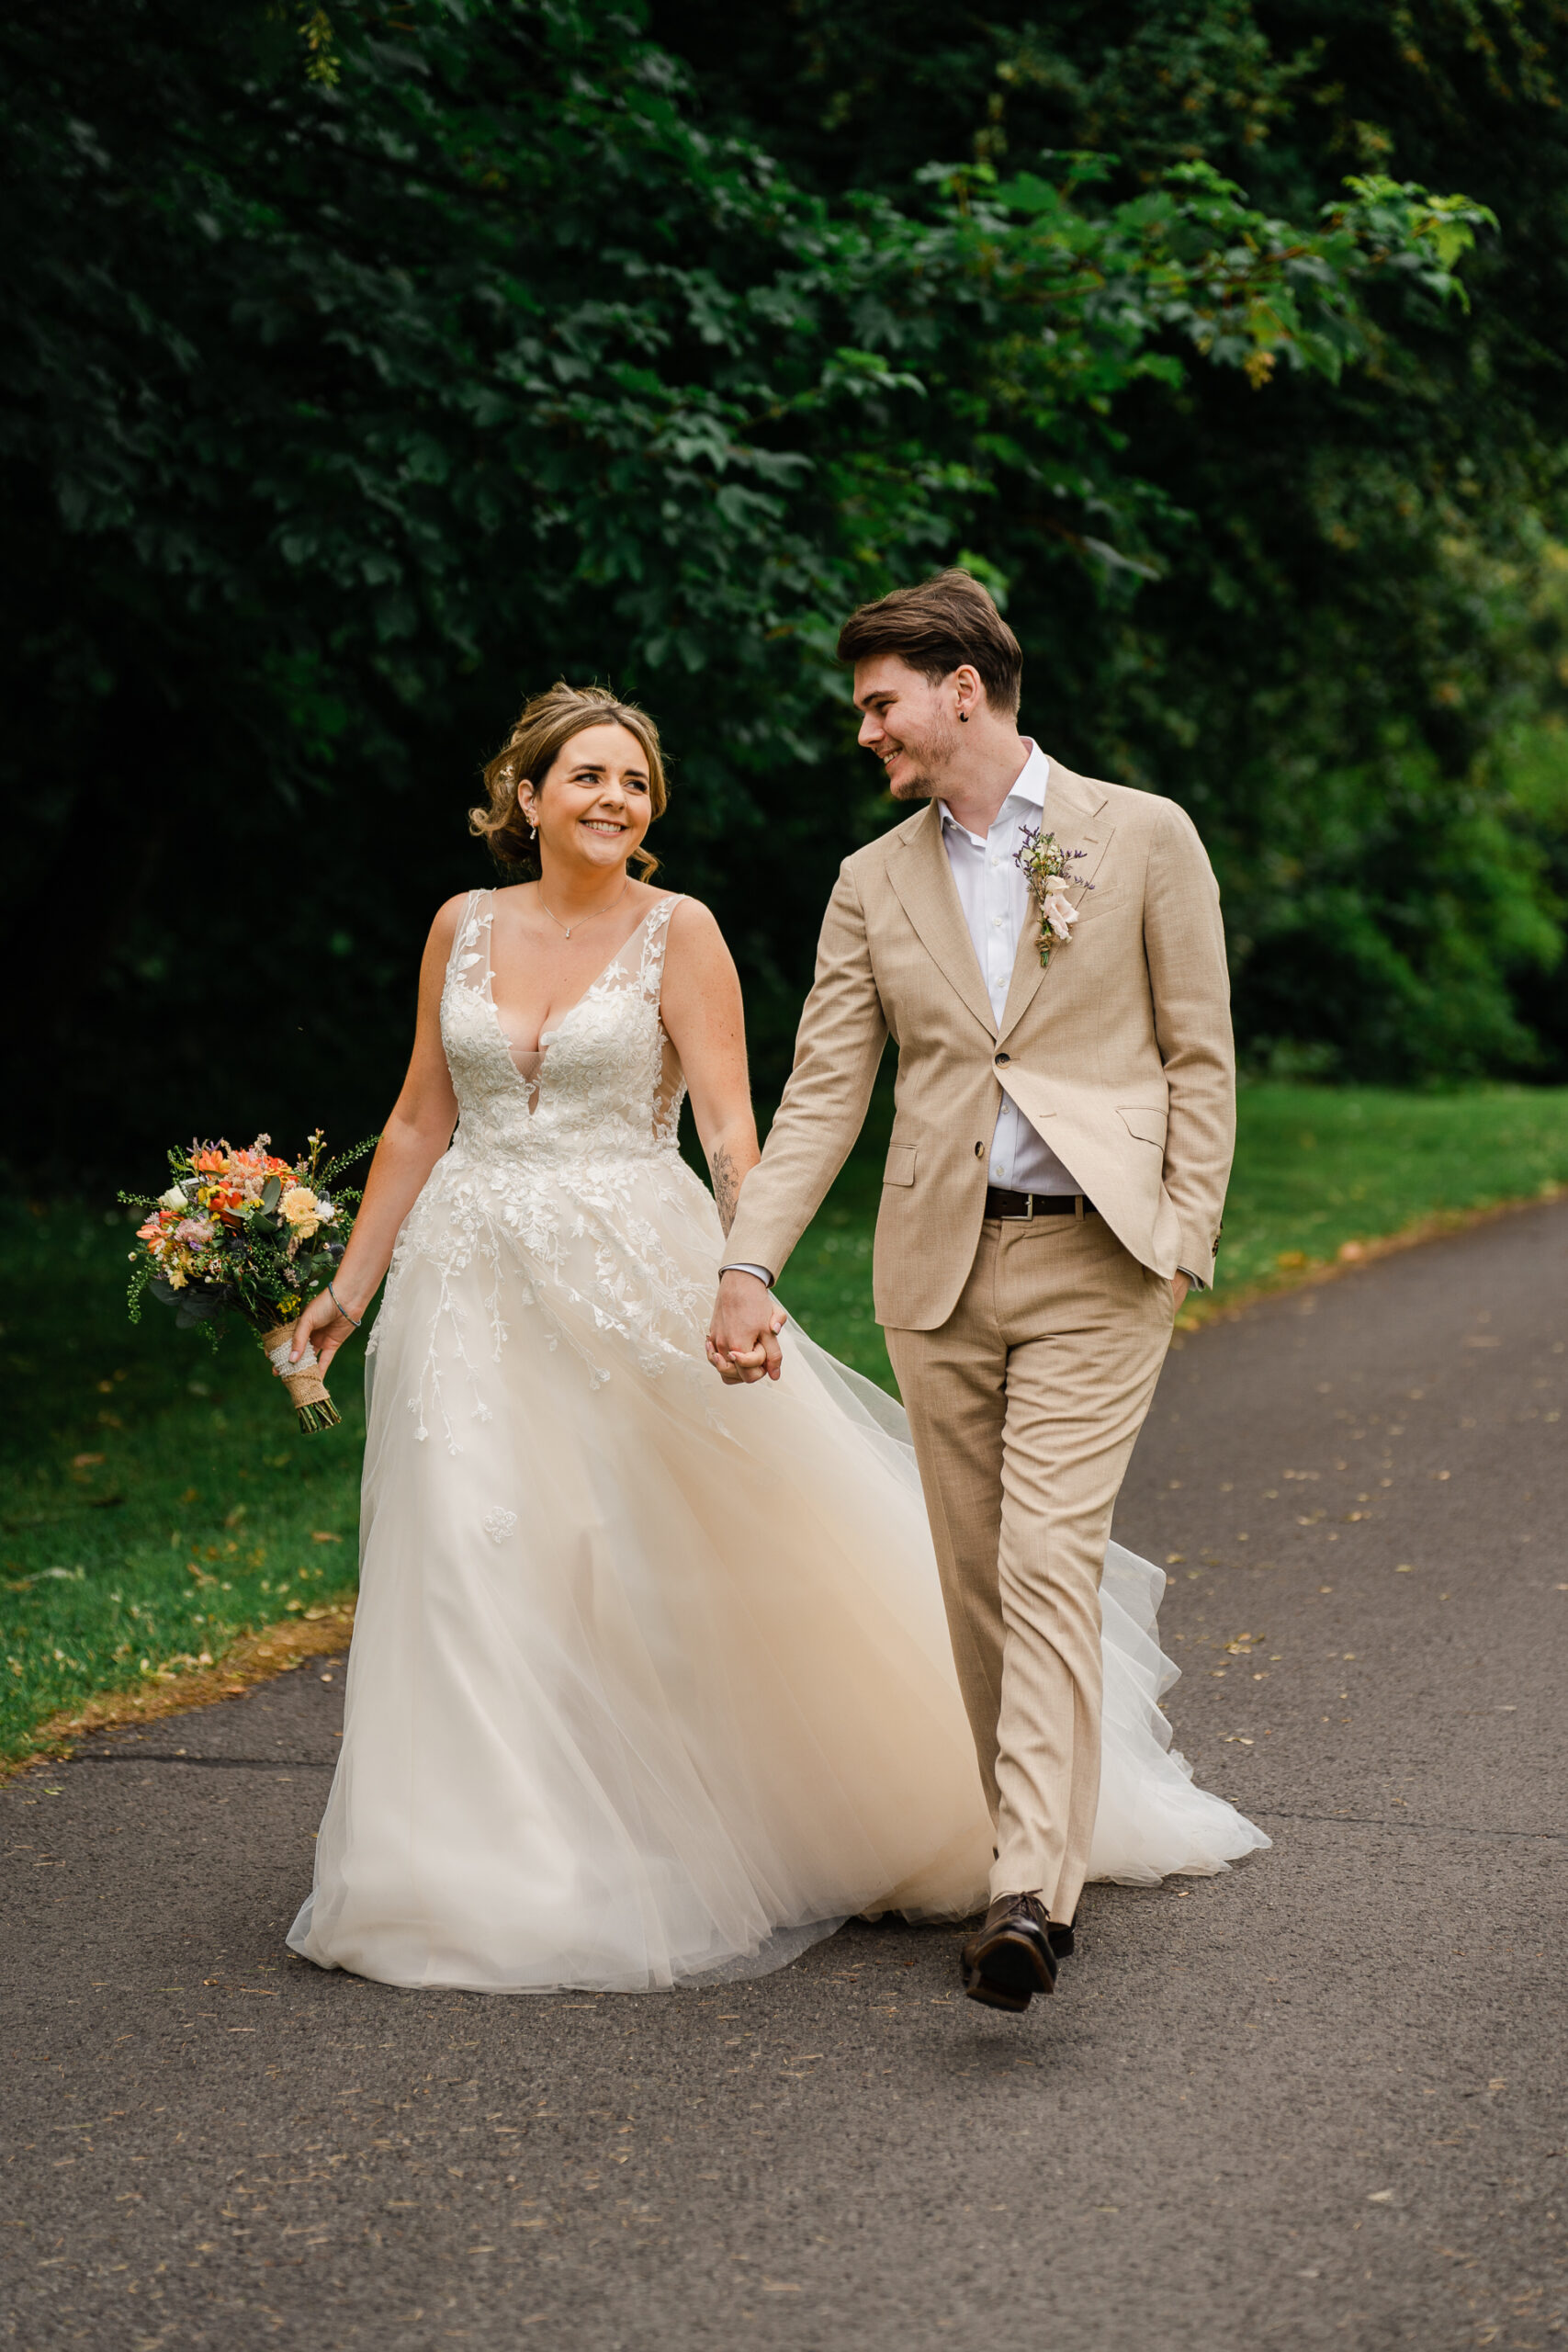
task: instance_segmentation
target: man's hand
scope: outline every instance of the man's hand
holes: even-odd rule
[[[708,1359],[727,1385],[750,1385],[762,1378],[779,1379],[782,1370],[782,1353],[776,1337],[787,1318],[757,1276],[732,1269],[722,1276],[706,1344]]]
[[[1184,1304],[1190,1286],[1189,1278],[1185,1273],[1179,1272],[1171,1278],[1171,1287],[1174,1303],[1174,1313],[1179,1315]]]

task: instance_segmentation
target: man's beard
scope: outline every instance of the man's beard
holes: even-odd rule
[[[905,738],[900,747],[904,756],[915,763],[915,775],[897,784],[889,780],[889,792],[896,800],[909,801],[943,797],[945,777],[956,754],[959,742],[956,720],[938,718],[917,742]]]

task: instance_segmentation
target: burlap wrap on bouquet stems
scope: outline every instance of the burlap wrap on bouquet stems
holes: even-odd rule
[[[308,1343],[297,1365],[288,1361],[297,1328],[297,1317],[260,1334],[260,1342],[276,1376],[279,1377],[297,1410],[299,1428],[307,1434],[337,1426],[342,1419],[332,1401],[320,1371],[314,1348]]]

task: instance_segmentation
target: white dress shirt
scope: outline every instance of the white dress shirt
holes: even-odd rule
[[[1015,860],[1026,831],[1042,826],[1051,763],[1036,744],[1025,737],[1029,752],[1023,767],[986,836],[970,833],[940,801],[944,845],[983,981],[998,1024],[1001,1023],[1021,937],[1038,931],[1038,914],[1025,876]],[[1020,1193],[1072,1193],[1079,1189],[1068,1170],[1010,1098],[1004,1094],[990,1145],[988,1173],[991,1185]]]

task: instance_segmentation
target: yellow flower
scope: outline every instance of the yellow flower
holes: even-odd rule
[[[172,1288],[177,1289],[186,1286],[187,1276],[175,1267],[170,1267],[165,1270],[165,1278]]]
[[[318,1201],[315,1192],[308,1186],[295,1185],[284,1193],[280,1204],[281,1214],[287,1223],[297,1230],[300,1238],[308,1238],[319,1229],[320,1219],[317,1214]]]

